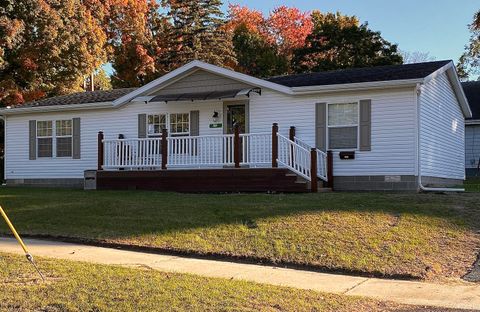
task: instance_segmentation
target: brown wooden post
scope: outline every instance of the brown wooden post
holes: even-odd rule
[[[167,141],[168,133],[167,129],[162,129],[161,149],[162,159],[162,164],[161,166],[162,170],[166,170],[167,169],[168,155],[168,143]]]
[[[236,125],[234,127],[234,147],[233,152],[234,162],[235,168],[240,168],[240,159],[241,145],[240,138],[239,127],[240,126]]]
[[[291,126],[289,130],[289,139],[292,141],[296,140],[295,139],[296,130],[295,126]]]
[[[291,126],[289,130],[289,137],[290,141],[294,142],[295,140],[295,130],[296,130],[294,126]],[[295,162],[294,147],[294,146],[291,146],[290,150],[291,160],[291,161],[292,166]]]
[[[330,150],[328,151],[327,152],[327,185],[328,187],[333,189],[333,154],[331,150]]]
[[[272,168],[274,168],[278,167],[278,135],[277,137],[278,131],[278,125],[277,123],[273,123],[272,128]]]
[[[98,133],[97,140],[97,151],[98,149],[97,155],[98,159],[97,160],[97,170],[103,170],[104,152],[104,144],[103,139],[104,141],[104,135],[103,131],[99,131]]]
[[[311,148],[310,155],[311,153],[311,168],[310,172],[311,180],[311,192],[318,192],[318,187],[317,168],[317,153],[316,148]]]

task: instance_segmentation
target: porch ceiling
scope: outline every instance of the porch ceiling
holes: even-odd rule
[[[221,91],[213,91],[190,93],[171,94],[157,95],[152,98],[147,102],[158,102],[181,101],[209,100],[218,99],[223,99],[234,98],[238,96],[249,96],[251,92],[261,94],[261,88],[248,88],[246,89],[236,89]]]

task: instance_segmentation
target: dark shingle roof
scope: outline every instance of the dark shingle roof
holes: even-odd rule
[[[268,78],[269,81],[289,87],[301,87],[306,86],[329,85],[368,82],[385,81],[423,78],[452,61],[444,60],[446,61],[439,61],[422,63],[398,65],[393,65],[372,67],[349,69],[310,73]]]
[[[465,94],[469,103],[471,111],[472,111],[472,119],[480,119],[480,81],[473,81],[469,82],[463,82],[462,85]]]
[[[117,89],[101,91],[80,92],[67,95],[53,97],[25,103],[20,107],[29,107],[50,106],[57,105],[80,104],[89,103],[108,102],[113,101],[131,92],[137,88],[120,88],[122,89]]]
[[[329,85],[355,83],[385,81],[423,78],[452,61],[436,61],[432,62],[400,65],[394,65],[329,71],[276,77],[269,78],[268,81],[289,87],[297,87],[323,85]],[[60,105],[105,102],[113,101],[135,90],[135,88],[125,88],[103,91],[83,92],[62,96],[57,96],[23,104],[21,107],[30,107]]]

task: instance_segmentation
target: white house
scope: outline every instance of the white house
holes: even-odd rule
[[[82,186],[85,170],[95,170],[98,188],[138,188],[175,190],[250,191],[258,190],[289,191],[288,183],[297,190],[302,179],[313,187],[318,183],[332,186],[336,190],[417,190],[427,187],[463,184],[465,173],[464,119],[472,116],[452,61],[442,61],[314,73],[260,79],[198,61],[193,61],[137,89],[86,92],[50,98],[0,110],[6,125],[5,177],[8,185]]]
[[[463,82],[462,85],[472,112],[472,118],[468,118],[465,122],[465,167],[467,176],[480,176],[480,81]]]

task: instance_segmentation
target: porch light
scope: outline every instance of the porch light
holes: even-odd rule
[[[216,111],[215,110],[212,116],[213,121],[216,122],[218,121],[219,117],[219,113]]]

